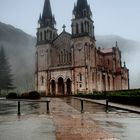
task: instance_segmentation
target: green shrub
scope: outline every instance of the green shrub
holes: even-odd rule
[[[28,99],[29,97],[29,93],[22,93],[20,96],[21,99]]]
[[[97,99],[105,99],[105,94],[101,93],[96,93],[98,92],[94,93],[86,94],[79,93],[76,95],[74,96],[84,98]]]
[[[37,99],[41,98],[40,94],[36,91],[33,91],[29,92],[29,98],[32,99]]]
[[[8,99],[17,99],[18,98],[18,94],[13,92],[9,93],[8,94],[6,97]]]
[[[41,97],[39,93],[35,91],[32,91],[28,93],[22,93],[20,97],[22,99],[40,99],[40,97]]]

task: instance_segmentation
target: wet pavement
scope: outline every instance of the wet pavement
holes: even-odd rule
[[[94,121],[97,123],[107,131],[113,134],[113,135],[121,140],[140,140],[140,114],[134,113],[127,111],[122,110],[113,108],[109,108],[109,111],[107,112],[104,111],[106,110],[104,105],[100,105],[95,103],[87,102],[85,100],[84,105],[84,110],[85,110],[84,114],[86,114],[89,118],[89,119]],[[70,98],[72,99],[68,98],[63,100],[65,100],[68,104],[72,106],[76,109],[80,111],[81,105],[80,106],[80,101],[76,99]]]
[[[47,140],[45,139],[52,140],[56,140],[55,133],[55,128],[51,117],[49,116],[43,115],[39,115],[41,116],[31,116],[27,118],[24,117],[15,119],[10,121],[7,121],[6,118],[4,119],[5,121],[0,122],[0,140]],[[3,119],[1,118],[0,118],[1,121]]]
[[[113,107],[111,108],[115,107],[114,108],[122,109],[128,111],[130,111],[136,113],[140,113],[140,107],[138,107],[130,105],[125,105],[117,103],[108,102],[108,106]],[[104,105],[106,105],[106,100],[97,100],[93,99],[81,98],[75,97],[75,99],[77,99],[90,102],[99,104]]]
[[[90,120],[87,116],[86,114],[82,114],[78,111],[72,107],[67,104],[61,99],[55,98],[57,99],[52,99],[51,108],[52,112],[52,116],[53,116],[56,128],[56,134],[57,140],[102,140],[117,140],[112,135],[108,133],[99,126],[94,120]]]
[[[21,105],[21,109],[22,113],[21,116],[17,116],[17,102],[10,101],[6,102],[0,101],[0,140],[47,140],[56,140],[56,135],[54,123],[53,119],[51,115],[46,114],[46,109],[44,104],[42,103],[32,103],[22,102]]]
[[[21,113],[22,113],[20,117],[17,116],[17,102],[9,102],[11,101],[6,102],[0,101],[0,140],[32,140],[30,139],[37,140],[102,140],[116,140],[116,138],[123,140],[140,140],[140,135],[139,131],[140,129],[140,114],[131,113],[127,111],[119,110],[113,108],[109,108],[109,112],[107,114],[105,111],[105,107],[101,105],[93,103],[88,102],[84,102],[84,108],[85,112],[81,114],[80,111],[80,101],[76,99],[70,98],[66,98],[62,99],[58,98],[52,98],[51,101],[50,106],[51,114],[46,114],[46,103],[33,103],[21,102]]]

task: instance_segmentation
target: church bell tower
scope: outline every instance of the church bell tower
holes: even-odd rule
[[[92,13],[90,7],[87,2],[87,0],[77,0],[77,4],[74,4],[73,14],[72,25],[71,24],[72,28],[72,37],[88,36],[92,37],[93,39],[94,37],[94,29],[92,17]]]
[[[37,33],[36,54],[36,75],[35,80],[36,90],[40,92],[47,92],[48,94],[49,90],[48,86],[49,84],[48,80],[50,77],[50,72],[49,74],[48,69],[52,64],[52,51],[53,40],[58,36],[57,33],[57,29],[55,28],[56,24],[55,18],[53,14],[52,13],[51,7],[50,0],[45,0],[44,5],[43,11],[39,18],[38,23]]]
[[[48,42],[52,42],[52,40],[56,38],[57,34],[57,29],[55,27],[56,23],[54,15],[52,15],[51,5],[50,4],[50,0],[45,0],[43,11],[42,15],[41,13],[38,21],[37,41],[37,44],[43,44]]]
[[[95,48],[96,48],[95,44],[94,27],[92,17],[92,13],[89,5],[87,1],[88,0],[77,0],[77,2],[74,6],[73,13],[72,26],[71,24],[72,30],[72,46],[73,44],[72,51],[74,57],[73,58],[74,74],[75,80],[74,78],[75,83],[74,84],[75,90],[77,90],[79,92],[84,92],[84,93],[93,91],[92,90],[92,84],[91,86],[92,81],[91,77],[92,77],[93,68],[95,67],[95,56],[96,56],[95,52]]]

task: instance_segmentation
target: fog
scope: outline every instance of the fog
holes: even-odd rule
[[[6,54],[11,65],[14,82],[14,86],[18,87],[19,92],[20,91],[25,91],[33,89],[34,80],[35,62],[35,47],[36,41],[35,37],[33,37],[18,29],[6,24],[0,23],[0,46],[3,45],[5,49]],[[122,53],[122,62],[125,61],[127,66],[130,71],[130,87],[133,88],[139,88],[140,86],[140,81],[139,83],[140,77],[140,66],[138,60],[139,62],[140,50],[140,43],[135,41],[123,38],[119,36],[113,35],[100,36],[102,35],[96,37],[96,43],[97,49],[100,45],[100,47],[107,48],[115,46],[115,42],[118,41],[118,44],[120,49]]]

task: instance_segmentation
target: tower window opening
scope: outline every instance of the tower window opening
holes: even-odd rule
[[[82,81],[82,74],[80,72],[79,77],[80,81]]]
[[[66,51],[66,57],[67,61],[66,59],[67,63],[69,62],[68,51]]]
[[[46,32],[45,30],[44,32],[44,40],[46,40],[47,39]]]
[[[66,53],[64,48],[64,63],[66,63]]]
[[[41,76],[41,85],[44,85],[44,78],[45,77]]]
[[[81,33],[85,32],[84,31],[84,26],[82,21],[81,26]]]
[[[83,15],[86,16],[87,16],[87,10],[85,8],[83,11]]]
[[[79,32],[79,27],[77,23],[76,25],[76,34],[80,33]]]
[[[42,40],[42,32],[40,32],[40,40]]]
[[[50,40],[52,40],[52,31],[50,31]]]

